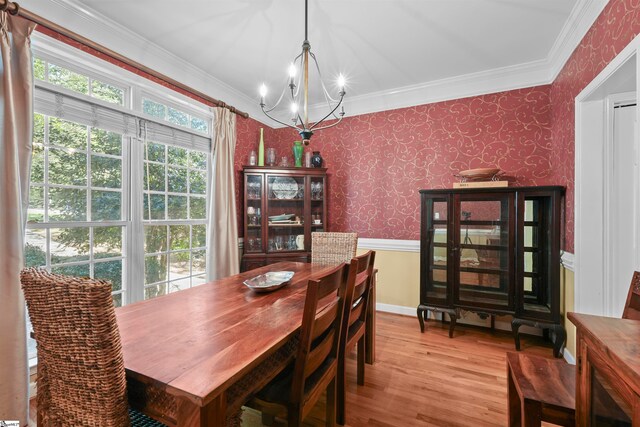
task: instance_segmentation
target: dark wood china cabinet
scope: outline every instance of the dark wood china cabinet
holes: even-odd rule
[[[498,315],[511,315],[516,348],[519,349],[519,329],[523,324],[554,331],[554,355],[558,356],[566,338],[560,304],[560,257],[561,211],[564,188],[557,186],[541,187],[529,187],[421,190],[421,253],[420,304],[417,311],[422,332],[428,310],[446,313],[450,316],[450,338],[461,311],[472,311],[483,317]]]
[[[243,205],[244,233],[243,252],[241,270],[245,271],[281,261],[295,261],[306,262],[310,261],[312,232],[326,230],[327,214],[325,201],[327,196],[327,179],[326,168],[271,167],[245,166],[243,170],[244,184],[244,201]]]

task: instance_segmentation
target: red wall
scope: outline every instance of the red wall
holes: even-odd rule
[[[567,187],[566,208],[566,233],[564,249],[570,252],[574,252],[574,185],[575,131],[574,99],[593,79],[640,31],[640,0],[611,0],[569,59],[551,87],[552,133],[553,148],[551,157],[552,173],[550,178],[553,182]]]
[[[549,86],[543,86],[345,118],[339,126],[314,134],[309,149],[320,151],[329,170],[329,222],[331,231],[357,231],[361,237],[395,239],[419,239],[419,189],[451,187],[455,179],[454,174],[465,169],[495,165],[507,172],[514,185],[548,185],[550,173],[551,137]],[[239,120],[237,157],[238,169],[247,161],[249,151],[257,146],[258,123]],[[265,138],[267,147],[275,147],[279,157],[285,155],[292,157],[291,148],[294,140],[300,139],[294,130],[283,128],[269,132]]]

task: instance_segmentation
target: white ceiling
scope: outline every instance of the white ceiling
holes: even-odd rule
[[[330,80],[340,72],[347,75],[348,111],[362,112],[418,104],[478,92],[487,92],[550,82],[608,0],[309,0],[309,40],[326,79]],[[35,12],[52,10],[42,4],[47,2],[77,9],[75,14],[61,14],[59,19],[49,18],[127,55],[122,39],[140,36],[135,42],[142,50],[131,51],[132,59],[153,66],[155,51],[177,58],[227,86],[216,95],[226,102],[247,110],[255,117],[258,86],[264,81],[275,92],[282,87],[288,65],[299,52],[304,36],[304,0],[23,0],[23,6]],[[112,28],[111,34],[87,34],[95,30],[85,22],[77,22],[80,17]],[[183,72],[172,78],[189,83]]]

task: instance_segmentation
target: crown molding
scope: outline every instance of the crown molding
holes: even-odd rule
[[[584,36],[607,4],[609,0],[578,0],[546,58],[536,61],[408,86],[345,98],[345,106],[348,116],[353,116],[487,94],[548,84],[552,83]],[[205,71],[185,61],[161,47],[146,40],[136,33],[86,6],[79,0],[22,0],[26,8],[128,57],[198,90],[211,95],[248,113],[254,119],[275,129],[282,126],[266,117],[261,111],[257,100],[231,87]],[[311,120],[320,118],[324,105],[314,105],[309,107]]]
[[[562,69],[595,21],[609,2],[609,0],[578,0],[573,9],[569,17],[558,36],[547,57],[549,71],[548,82],[553,82],[559,74]]]

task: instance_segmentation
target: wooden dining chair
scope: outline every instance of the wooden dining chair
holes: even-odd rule
[[[326,389],[326,426],[334,426],[336,419],[336,396],[338,361],[340,346],[344,344],[345,332],[342,327],[346,307],[350,306],[355,280],[355,262],[347,266],[343,263],[326,274],[308,282],[298,348],[295,361],[257,394],[247,405],[261,411],[264,424],[271,425],[275,417],[287,418],[289,427],[299,427]]]
[[[121,427],[131,426],[160,427],[164,425],[128,407],[126,378],[120,337],[111,294],[112,287],[109,282],[96,279],[72,277],[49,273],[42,269],[31,268],[21,271],[21,281],[37,345],[38,358],[37,377],[37,427],[74,427],[78,426]],[[241,412],[227,416],[227,425],[239,425]]]
[[[358,238],[357,233],[321,232],[312,232],[312,238],[311,255],[313,263],[327,264],[350,263],[351,259],[356,255],[357,242]]]
[[[628,295],[623,311],[622,318],[625,319],[640,320],[640,272],[635,271],[632,278]]]
[[[346,415],[346,354],[357,342],[357,385],[364,385],[365,367],[365,339],[367,311],[371,294],[371,287],[374,270],[375,251],[369,251],[364,254],[355,258],[356,276],[351,307],[347,312],[343,321],[343,327],[347,330],[345,344],[341,349],[338,366],[337,418],[338,424],[344,424]]]

